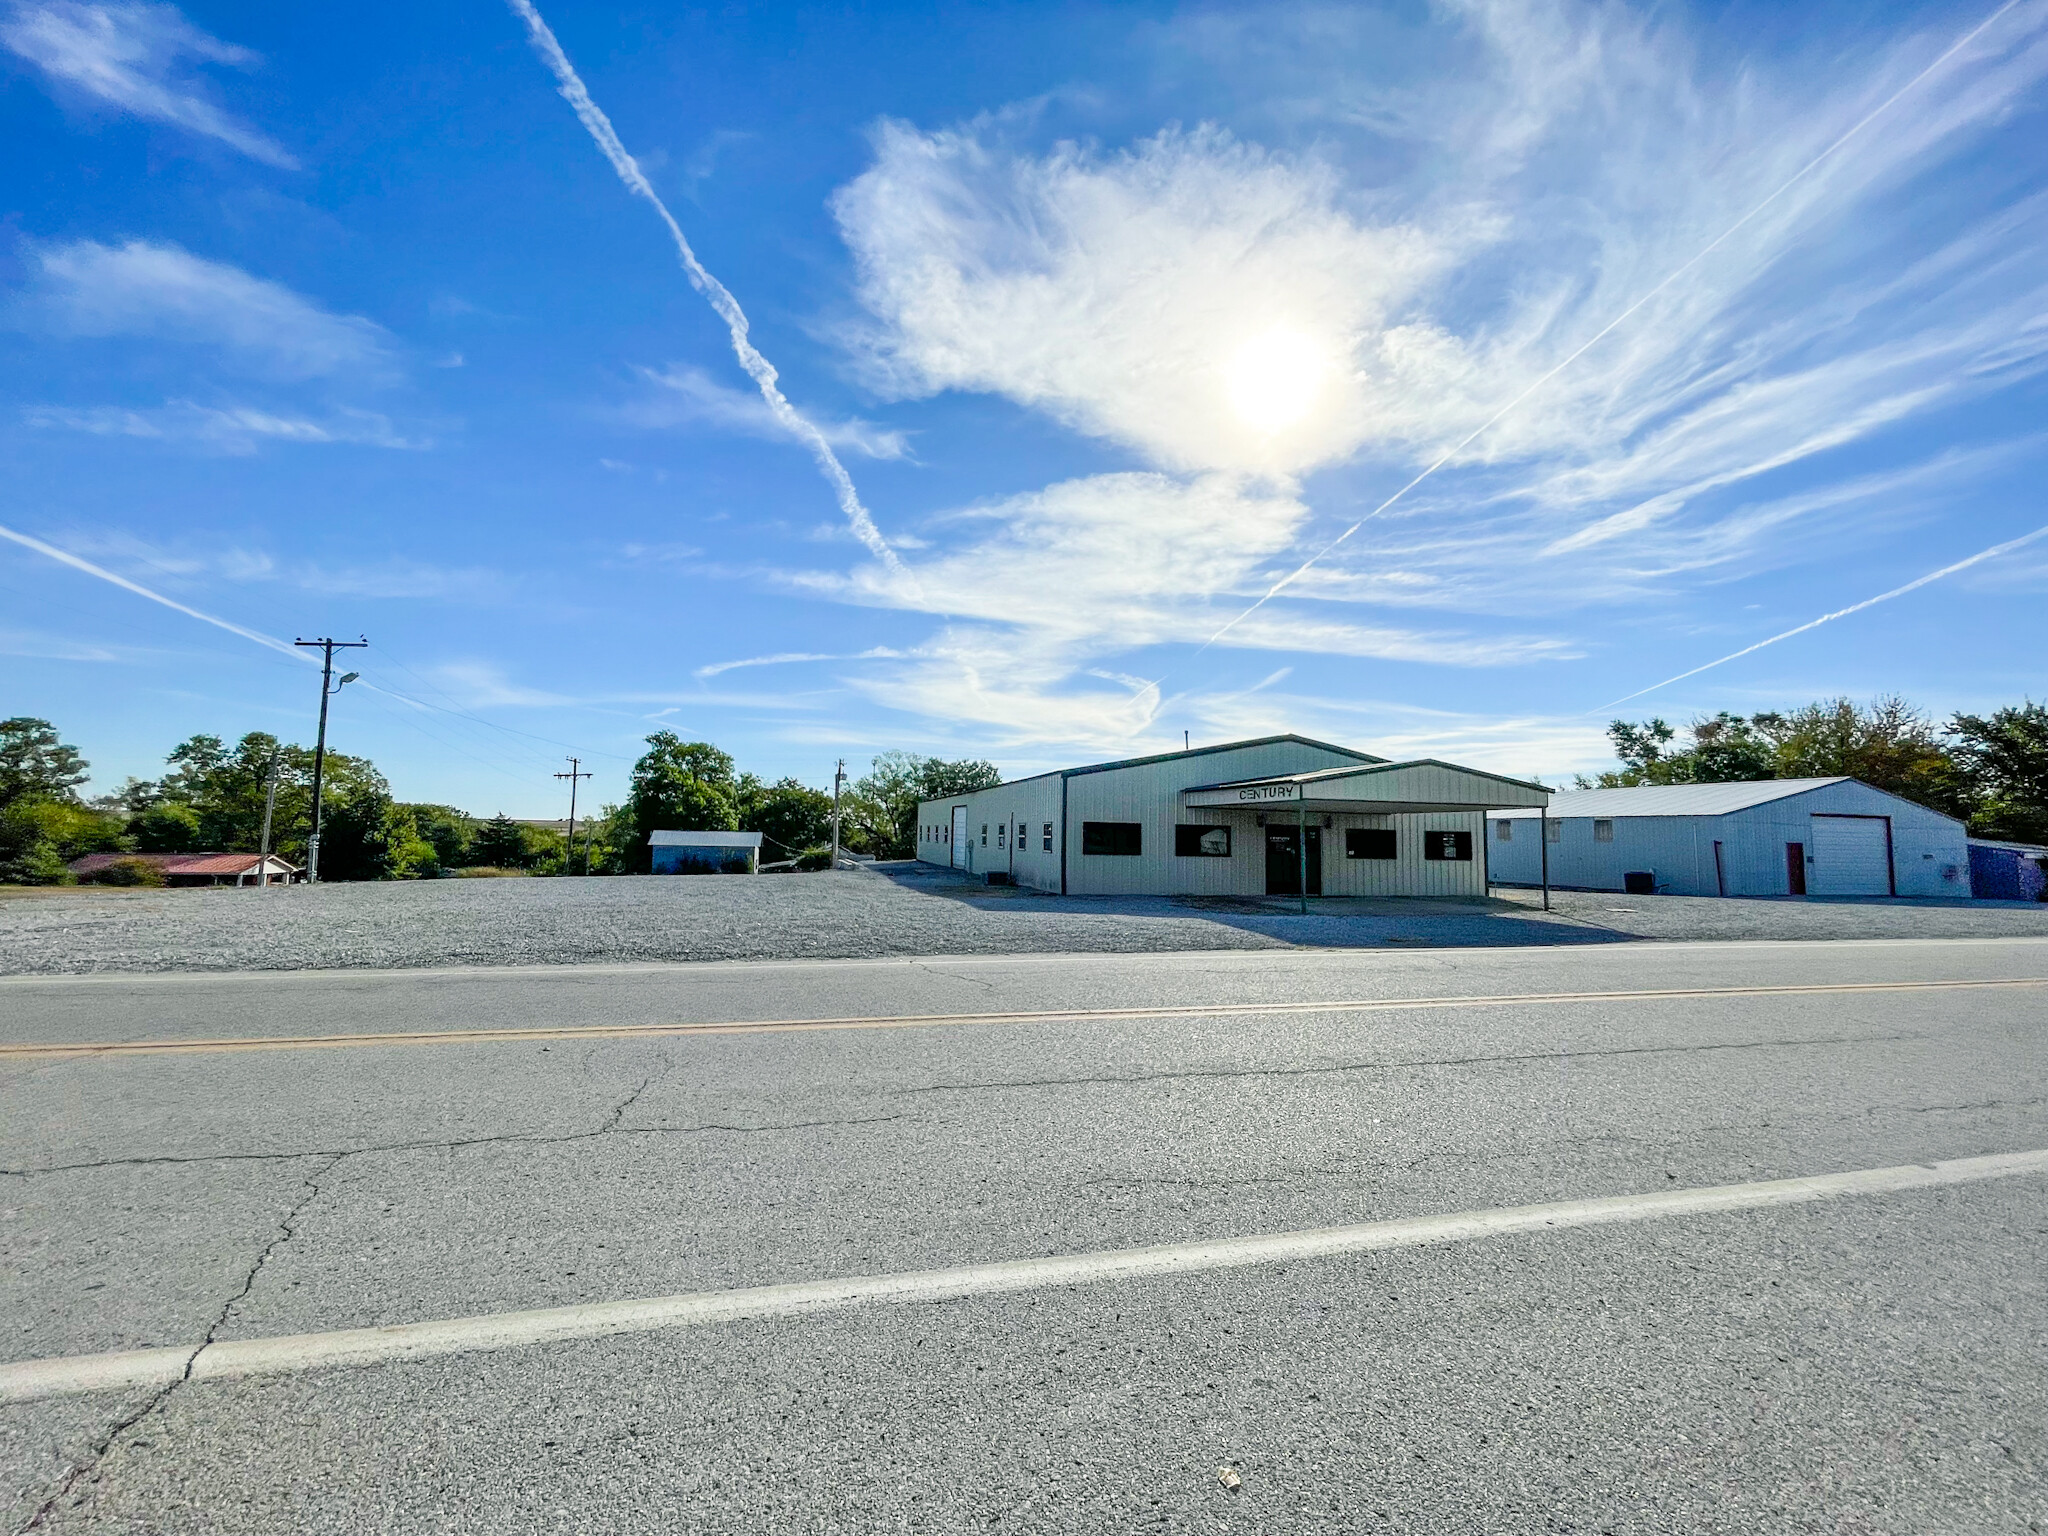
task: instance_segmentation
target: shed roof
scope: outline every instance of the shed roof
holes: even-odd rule
[[[736,832],[693,830],[657,830],[650,833],[648,845],[656,847],[696,847],[759,848],[764,834],[757,832]]]
[[[1845,776],[1601,789],[1557,794],[1551,799],[1548,814],[1553,819],[1723,815],[1788,798],[1832,785],[1861,782]],[[1494,813],[1508,818],[1537,815],[1534,809]]]

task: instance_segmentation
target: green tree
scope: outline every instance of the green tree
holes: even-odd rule
[[[980,760],[948,761],[901,751],[888,751],[874,757],[869,773],[854,783],[853,805],[842,803],[842,823],[849,824],[855,835],[846,839],[847,845],[880,858],[912,858],[917,852],[918,807],[921,802],[993,787],[1001,782],[1001,774],[993,764]]]
[[[0,722],[0,807],[23,799],[76,800],[76,787],[87,779],[89,766],[74,746],[63,743],[51,722],[33,717],[15,717]]]
[[[661,730],[646,738],[648,750],[634,763],[625,810],[630,840],[623,852],[627,870],[642,874],[651,868],[647,837],[655,830],[738,830],[738,783],[732,756],[706,742],[684,742],[671,731]]]
[[[415,803],[399,807],[410,813],[418,834],[432,846],[436,865],[443,868],[459,868],[471,862],[470,848],[477,826],[476,822],[464,812],[452,806]]]
[[[26,795],[0,807],[0,882],[22,884],[70,883],[68,862],[89,853],[121,851],[126,846],[124,825],[118,817],[69,801]]]
[[[501,868],[526,868],[527,844],[524,834],[525,829],[501,812],[477,828],[469,844],[469,862],[475,866]]]
[[[1948,725],[1958,770],[1973,802],[1969,828],[1980,836],[2048,844],[2048,707],[2028,699],[2023,705],[2003,707],[1986,716],[1957,713]]]
[[[831,796],[789,777],[767,785],[750,774],[740,775],[736,797],[739,830],[762,833],[764,840],[763,863],[789,859],[830,840]]]
[[[178,801],[166,800],[151,806],[130,823],[129,829],[137,848],[141,851],[155,853],[186,853],[202,848],[199,813],[190,805]]]

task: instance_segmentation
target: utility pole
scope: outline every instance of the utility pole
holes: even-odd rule
[[[271,850],[273,819],[277,787],[277,776],[281,749],[273,752],[269,770],[261,838],[262,873],[259,878],[259,885],[266,887],[269,882],[268,861]]]
[[[575,849],[576,811],[578,779],[594,776],[590,771],[580,771],[580,758],[570,756],[571,770],[567,772],[558,772],[553,775],[559,779],[568,779],[571,786],[571,803],[565,853],[565,874],[573,860]],[[584,874],[588,875],[588,851],[586,846]]]
[[[359,676],[358,672],[348,672],[336,683],[331,683],[333,668],[333,653],[336,649],[367,648],[367,639],[359,637],[359,642],[340,642],[328,637],[313,640],[295,639],[295,646],[323,649],[321,697],[313,786],[312,825],[308,846],[306,879],[308,883],[318,883],[318,860],[323,808],[325,739],[330,697]]]
[[[833,794],[831,869],[837,871],[840,855],[841,831],[840,805],[841,787],[846,779],[844,759],[839,759],[835,770]]]

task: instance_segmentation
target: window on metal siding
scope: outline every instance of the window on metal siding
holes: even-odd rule
[[[1562,819],[1546,819],[1545,826],[1545,840],[1551,843],[1562,843]]]
[[[1083,821],[1083,855],[1118,856],[1140,856],[1142,852],[1142,824],[1135,823]]]
[[[1596,819],[1593,824],[1593,834],[1596,842],[1613,842],[1614,829],[1612,820],[1604,819]]]
[[[1043,852],[1053,852],[1054,824],[1048,821],[1043,824]]]
[[[1390,829],[1362,829],[1355,828],[1345,830],[1345,856],[1349,859],[1393,860],[1397,857],[1396,833]]]
[[[1227,825],[1178,824],[1175,829],[1175,853],[1177,857],[1231,857],[1231,828]]]
[[[1512,840],[1513,832],[1513,823],[1505,819],[1501,819],[1495,822],[1497,840],[1507,842]]]
[[[1424,856],[1427,861],[1440,861],[1469,862],[1472,858],[1472,835],[1466,831],[1430,830],[1424,832]]]

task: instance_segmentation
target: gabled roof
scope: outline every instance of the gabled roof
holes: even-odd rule
[[[196,852],[179,854],[110,852],[87,855],[73,861],[66,867],[76,874],[99,873],[119,861],[139,861],[150,864],[167,874],[212,876],[238,874],[256,869],[263,863],[265,856],[253,853]],[[298,868],[271,854],[268,859],[272,865],[296,873]]]
[[[1172,752],[1105,762],[1028,776],[1017,780],[1006,780],[989,788],[1004,788],[1042,778],[1071,778],[1086,775],[1287,742],[1308,746],[1354,759],[1362,765],[1380,764],[1387,760],[1349,748],[1292,733],[1274,735],[1210,745]],[[988,792],[977,790],[925,799],[919,804],[931,804],[962,799],[968,794]]]
[[[1554,819],[1722,815],[1801,795],[1829,786],[1861,782],[1844,776],[1833,777],[1601,789],[1561,793],[1552,797],[1547,815]],[[1531,810],[1495,813],[1509,817],[1537,814]]]
[[[1535,792],[1551,793],[1546,786],[1436,759],[1426,758],[1395,762],[1375,759],[1361,766],[1342,766],[1290,774],[1267,775],[1209,785],[1190,786],[1186,792],[1235,788],[1252,785],[1285,783],[1310,784],[1328,780],[1383,774],[1418,768],[1432,767],[1510,785]]]

